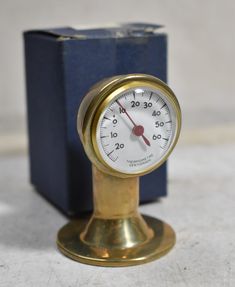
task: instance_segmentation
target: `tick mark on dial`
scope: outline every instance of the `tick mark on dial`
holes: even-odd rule
[[[149,102],[151,100],[153,93],[153,92],[150,93]]]
[[[171,121],[164,122],[167,123],[171,123],[173,121],[169,120]]]
[[[106,155],[109,156],[115,151],[113,149],[111,152]]]
[[[133,95],[135,101],[135,92],[133,92]]]
[[[112,120],[110,119],[105,116],[104,115],[104,119],[108,120]]]
[[[105,138],[109,136],[107,136],[102,136],[99,138]]]
[[[164,108],[166,105],[166,103],[160,108],[160,109]]]
[[[163,140],[168,141],[169,141],[169,137],[168,139],[166,138],[162,138]]]

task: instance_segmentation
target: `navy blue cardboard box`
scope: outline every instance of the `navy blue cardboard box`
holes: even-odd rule
[[[30,174],[31,182],[39,192],[66,214],[71,216],[92,209],[92,197],[91,166],[85,154],[76,130],[76,118],[80,102],[91,86],[102,79],[116,75],[132,73],[143,73],[153,75],[166,82],[167,64],[167,35],[157,32],[161,26],[141,23],[131,23],[109,28],[77,30],[73,28],[64,28],[28,31],[24,33],[26,73],[27,104],[30,165]],[[140,185],[140,202],[150,201],[166,195],[167,180],[166,171],[166,163],[154,172],[141,178]]]

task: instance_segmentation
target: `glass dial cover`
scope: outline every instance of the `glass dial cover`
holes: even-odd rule
[[[172,103],[163,91],[147,87],[136,87],[124,91],[114,97],[104,109],[99,117],[96,130],[96,143],[99,153],[105,164],[113,169],[122,173],[133,174],[137,174],[149,170],[154,167],[163,160],[166,154],[174,142],[177,127],[176,112]]]

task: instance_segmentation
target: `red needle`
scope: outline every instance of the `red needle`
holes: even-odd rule
[[[142,137],[145,143],[149,146],[150,146],[150,143],[148,139],[143,135],[142,136]]]
[[[136,125],[136,124],[130,116],[128,112],[126,110],[118,100],[116,100],[116,101],[130,120],[134,126],[133,131],[133,133],[137,136],[142,136],[143,139],[146,145],[150,146],[150,144],[149,140],[145,137],[143,133],[144,131],[144,130],[143,126],[139,125]]]

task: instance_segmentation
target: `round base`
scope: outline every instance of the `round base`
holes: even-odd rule
[[[169,225],[155,218],[147,216],[143,216],[144,219],[149,227],[153,230],[154,234],[150,240],[134,246],[130,248],[120,249],[109,249],[102,247],[88,245],[80,239],[80,235],[88,222],[88,219],[80,219],[69,223],[60,229],[57,240],[57,244],[60,251],[65,255],[74,260],[87,264],[101,266],[114,266],[118,267],[136,265],[151,261],[161,257],[167,253],[175,244],[175,232]]]

